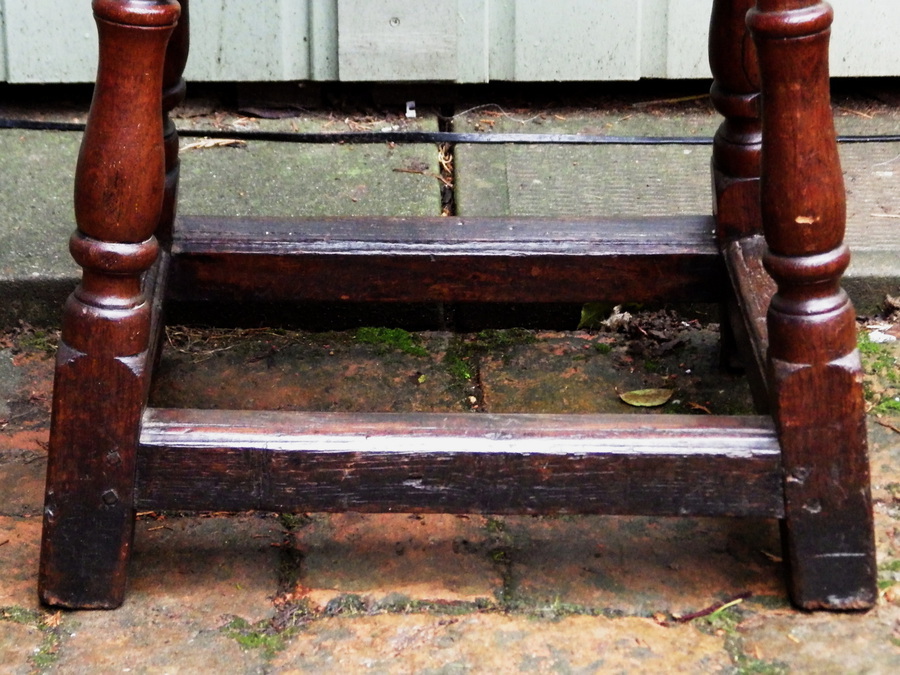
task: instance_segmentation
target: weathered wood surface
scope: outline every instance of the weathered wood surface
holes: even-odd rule
[[[762,258],[765,251],[765,242],[761,235],[731,241],[724,244],[723,255],[734,292],[725,307],[726,315],[723,319],[729,322],[736,340],[736,346],[750,383],[756,409],[761,413],[768,413],[770,404],[767,363],[768,345],[767,311],[776,286],[764,268]]]
[[[814,0],[760,0],[747,17],[757,48],[761,72],[763,135],[761,205],[766,244],[765,266],[777,285],[768,313],[768,369],[773,409],[783,449],[786,499],[785,541],[791,572],[791,590],[794,601],[803,608],[860,609],[872,606],[877,599],[875,554],[860,363],[856,349],[855,312],[839,280],[849,261],[849,250],[842,244],[847,206],[830,107],[828,53],[832,10],[828,4]]]
[[[223,299],[302,300],[511,302],[664,301],[711,301],[723,298],[725,272],[713,236],[714,222],[709,216],[631,220],[470,219],[450,218],[363,218],[320,220],[180,218],[174,246],[172,297],[181,300]]]
[[[140,452],[137,503],[139,509],[222,509],[226,510],[529,513],[679,514],[780,516],[782,503],[779,446],[769,417],[727,417],[619,415],[360,414],[148,409],[144,418]]]
[[[153,372],[157,366],[162,355],[165,332],[165,299],[170,267],[170,257],[168,251],[161,247],[157,260],[144,276],[142,285],[143,293],[150,310],[150,325],[146,361],[151,372],[144,379],[144,389],[142,399],[143,408],[148,404]]]

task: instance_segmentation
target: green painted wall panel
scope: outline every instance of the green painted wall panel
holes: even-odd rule
[[[896,37],[900,21],[900,2],[884,0],[829,0],[835,11],[835,20],[832,30],[831,59],[831,75],[841,77],[880,76],[900,76],[900,44]],[[669,0],[665,71],[661,76],[669,78],[702,78],[709,77],[705,43],[709,13],[713,0]]]
[[[706,35],[711,0],[192,0],[192,51],[186,77],[200,81],[384,80],[480,81],[617,80],[644,78],[707,78]],[[96,64],[96,34],[88,0],[0,0],[0,81],[48,83],[59,82],[88,82],[94,79]],[[900,44],[894,35],[900,23],[900,3],[883,0],[831,0],[836,12],[832,46],[832,74],[839,76],[900,76]]]
[[[5,5],[4,25],[7,50],[7,81],[22,83],[82,82],[92,81],[96,74],[96,30],[90,8],[90,0],[68,0],[61,2],[50,0],[13,0]]]
[[[339,79],[338,58],[338,0],[309,0],[309,40],[310,78],[319,81],[333,81]]]
[[[640,34],[641,54],[641,77],[665,78],[667,65],[667,50],[663,47],[668,40],[669,10],[670,0],[641,0]]]
[[[458,48],[456,2],[432,0],[342,0],[338,4],[338,47],[339,75],[342,80],[456,80],[458,68],[457,59]]]
[[[708,28],[712,5],[712,0],[668,0],[666,39],[660,46],[664,51],[666,66],[662,77],[675,79],[688,78],[704,78],[711,77],[708,62]]]
[[[489,0],[488,14],[489,28],[489,75],[492,80],[512,81],[516,79],[516,46],[515,25],[516,15],[515,6],[516,0]]]
[[[306,0],[191,0],[191,53],[186,72],[187,79],[209,81],[276,81],[308,79],[310,75],[308,26],[309,10]]]
[[[296,80],[309,78],[308,0],[191,0],[192,34],[191,54],[186,75],[191,80],[235,81],[250,80]],[[92,17],[90,0],[8,0],[3,25],[9,54],[7,79],[12,82],[88,82],[94,80],[97,56],[96,31]]]
[[[834,76],[900,76],[900,41],[896,38],[900,27],[900,4],[894,0],[829,0],[835,11],[835,23],[832,30],[831,70]]]
[[[468,82],[482,82],[488,80],[488,0],[339,0],[338,5],[337,47],[340,79],[351,81],[419,81],[426,80]]]
[[[641,4],[632,0],[561,0],[549,3],[545,0],[518,0],[515,5],[515,79],[521,81],[588,80],[620,80],[640,78],[641,56],[639,33]]]
[[[6,53],[6,48],[5,31],[0,30],[0,81],[7,81]],[[0,29],[5,25],[5,7],[4,9],[5,0],[0,0]]]
[[[457,0],[456,6],[457,65],[456,82],[485,82],[489,80],[490,59],[489,4],[488,0]]]

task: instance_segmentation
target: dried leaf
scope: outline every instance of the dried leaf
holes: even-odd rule
[[[62,619],[62,611],[57,611],[56,613],[48,616],[44,619],[43,623],[44,627],[49,628],[55,628],[60,626]]]
[[[577,329],[585,329],[596,328],[600,326],[604,320],[608,318],[612,310],[611,303],[595,302],[588,302],[583,305],[580,320]]]
[[[241,147],[246,146],[246,141],[237,139],[220,139],[206,138],[199,141],[185,145],[179,150],[184,151],[199,149],[204,149],[218,147]]]
[[[239,113],[253,117],[268,119],[282,119],[298,117],[300,113],[305,111],[302,107],[292,104],[253,106],[246,106],[239,109]]]
[[[657,407],[665,404],[673,397],[674,389],[648,389],[636,390],[619,394],[621,400],[629,405],[637,407]]]

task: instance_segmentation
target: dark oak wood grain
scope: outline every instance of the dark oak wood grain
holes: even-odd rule
[[[768,309],[768,371],[773,410],[781,440],[785,469],[786,516],[783,531],[791,572],[791,592],[796,605],[807,608],[859,609],[869,607],[877,600],[875,555],[860,363],[856,348],[855,312],[839,280],[849,261],[849,252],[843,242],[846,213],[845,194],[829,100],[828,49],[833,12],[828,4],[811,0],[760,0],[747,17],[758,51],[762,85],[763,152],[762,156],[761,205],[767,250],[762,260],[778,287]]]
[[[338,300],[416,302],[441,301],[470,302],[543,302],[720,300],[724,295],[724,270],[713,235],[715,224],[710,216],[634,220],[505,218],[364,218],[320,220],[181,218],[173,246],[174,262],[171,297],[178,300]]]
[[[144,294],[142,276],[156,260],[159,247],[153,235],[159,221],[164,191],[164,152],[162,140],[162,65],[167,41],[180,11],[176,2],[122,2],[95,0],[94,5],[100,39],[100,61],[97,83],[77,165],[75,212],[78,227],[69,248],[83,271],[83,279],[66,304],[56,367],[38,592],[45,603],[67,607],[115,607],[123,601],[133,529],[133,500],[137,438],[150,369],[151,304]]]
[[[140,447],[138,505],[142,510],[170,508],[295,511],[371,511],[484,513],[562,513],[744,515],[779,517],[782,509],[780,451],[770,418],[624,415],[355,414],[149,409],[145,414]]]
[[[726,317],[736,339],[736,346],[747,373],[758,413],[769,412],[771,396],[767,378],[768,367],[767,363],[768,345],[767,311],[776,285],[764,268],[762,258],[765,251],[765,242],[760,234],[727,242],[723,248],[724,259],[734,291],[733,295],[725,305]]]

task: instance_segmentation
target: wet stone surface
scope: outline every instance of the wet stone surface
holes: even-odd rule
[[[484,397],[491,412],[600,413],[640,413],[649,411],[624,405],[618,394],[634,390],[652,388],[671,389],[675,392],[663,412],[681,413],[741,414],[753,412],[749,389],[744,379],[721,372],[717,366],[719,357],[718,334],[715,328],[704,328],[684,322],[665,331],[649,328],[659,336],[641,340],[621,336],[583,332],[565,333],[536,333],[535,343],[488,354],[481,365],[481,377],[485,391]]]
[[[153,395],[153,403],[160,407],[244,408],[249,409],[358,411],[439,410],[453,408],[462,398],[460,391],[455,391],[450,375],[442,364],[449,335],[421,335],[402,350],[389,343],[368,343],[358,339],[359,332],[337,333],[314,333],[251,331],[223,331],[201,343],[189,342],[176,331],[170,348],[165,353]]]
[[[328,619],[301,631],[286,650],[272,664],[278,673],[299,673],[311,670],[354,672],[507,672],[726,672],[730,664],[717,638],[704,635],[688,626],[672,629],[663,628],[651,621],[640,619],[609,620],[602,618],[572,617],[553,622],[527,620],[495,614],[452,617],[410,615]]]
[[[503,581],[489,556],[482,516],[383,514],[316,514],[293,531],[289,543],[298,553],[296,597],[308,599],[312,608],[324,609],[347,594],[362,595],[377,606],[401,608],[419,603],[443,603],[490,604]],[[377,575],[370,574],[373,569],[379,570]]]
[[[0,607],[14,607],[27,611],[38,611],[39,606],[36,588],[41,522],[39,518],[17,518],[2,516],[0,520],[0,576],[3,580],[0,590]]]
[[[573,331],[552,333],[519,329],[460,334],[443,332],[413,333],[365,328],[352,331],[322,333],[258,330],[218,330],[205,333],[183,328],[172,328],[151,399],[159,407],[237,408],[291,410],[458,412],[462,409],[489,412],[578,413],[640,413],[649,411],[624,404],[618,394],[642,388],[672,389],[673,395],[667,405],[653,412],[700,414],[752,414],[752,402],[745,378],[721,371],[718,326],[683,319],[669,310],[640,314],[624,332]]]
[[[866,347],[869,424],[881,601],[867,614],[811,614],[794,611],[786,600],[777,524],[767,520],[572,516],[526,517],[384,514],[143,513],[139,516],[126,603],[111,612],[58,612],[40,607],[36,594],[41,508],[53,361],[44,338],[22,330],[4,337],[0,387],[6,412],[0,423],[0,655],[6,672],[234,672],[238,673],[349,672],[537,672],[894,673],[900,668],[900,436],[895,412],[897,346]],[[625,331],[485,331],[465,334],[352,331],[332,333],[262,330],[173,329],[153,396],[159,405],[336,410],[508,411],[559,410],[665,413],[740,412],[750,406],[744,381],[718,371],[717,329],[657,313]],[[641,387],[672,387],[673,400],[655,411],[631,409],[618,399],[617,391]]]
[[[710,605],[751,591],[755,597],[783,598],[785,594],[781,566],[772,560],[779,549],[777,526],[772,521],[721,519],[565,516],[556,518],[506,518],[496,520],[497,540],[503,542],[505,575],[504,600],[512,607],[540,607],[552,613],[555,608],[618,615],[652,616],[661,613],[678,616],[695,611],[698,598],[706,596]]]

